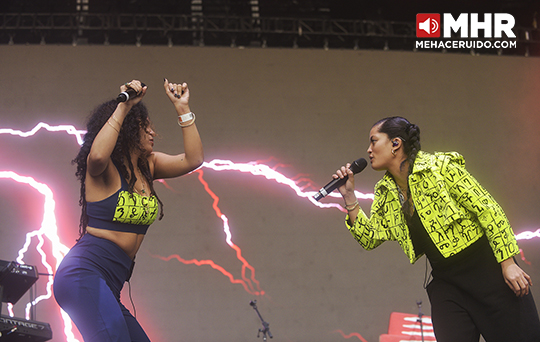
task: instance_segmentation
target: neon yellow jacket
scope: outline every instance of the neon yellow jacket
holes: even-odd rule
[[[421,151],[417,156],[409,181],[412,200],[421,220],[431,239],[445,258],[458,253],[479,239],[482,235],[486,235],[496,258],[500,262],[519,253],[518,245],[511,227],[502,209],[489,193],[466,171],[464,158],[455,152],[429,154]],[[370,219],[361,209],[352,227],[347,216],[346,224],[353,237],[367,250],[374,249],[385,241],[397,241],[413,264],[422,256],[415,253],[398,197],[397,186],[391,175],[387,173],[376,185],[374,200],[372,204]]]

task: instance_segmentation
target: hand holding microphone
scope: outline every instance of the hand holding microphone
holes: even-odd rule
[[[319,192],[312,197],[318,201],[326,196],[334,190],[344,184],[347,180],[349,176],[345,176],[347,177],[334,179],[331,181],[318,191]],[[351,163],[350,170],[355,174],[361,172],[367,166],[367,162],[364,158],[360,158]]]
[[[129,101],[129,100],[137,97],[143,95],[146,85],[140,81],[135,80],[126,83],[120,87],[122,92],[118,95],[116,100],[118,103],[121,102],[125,102]]]

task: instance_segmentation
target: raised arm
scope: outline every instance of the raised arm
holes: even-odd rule
[[[89,154],[87,160],[87,166],[88,174],[93,177],[98,177],[105,171],[110,161],[110,157],[115,147],[122,124],[127,114],[133,106],[142,100],[148,87],[143,87],[140,81],[134,80],[121,86],[120,90],[125,92],[128,88],[132,88],[139,93],[139,96],[133,98],[126,102],[122,102],[118,104],[115,110],[106,123],[101,129],[94,140]]]
[[[204,153],[201,139],[195,123],[195,114],[192,113],[189,106],[189,99],[190,95],[187,83],[177,84],[171,83],[165,78],[164,83],[165,93],[173,104],[177,113],[179,125],[182,129],[184,148],[184,153],[176,155],[170,155],[158,152],[153,153],[151,157],[154,167],[154,179],[178,177],[192,171],[201,165],[204,160]]]

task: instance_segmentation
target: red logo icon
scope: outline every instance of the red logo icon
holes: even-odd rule
[[[441,25],[440,14],[436,13],[419,13],[416,17],[416,34],[418,38],[440,38],[440,27]]]

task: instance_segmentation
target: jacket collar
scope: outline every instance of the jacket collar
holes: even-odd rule
[[[432,169],[434,166],[433,158],[436,158],[436,156],[432,154],[423,151],[419,151],[415,160],[412,173],[411,175],[424,172],[424,171]],[[389,172],[386,172],[382,179],[378,182],[376,188],[383,187],[389,190],[393,190],[393,189],[397,190],[397,186],[392,176]]]
[[[424,171],[431,168],[433,164],[431,158],[432,160],[433,155],[422,151],[419,151],[415,160],[412,173],[415,173]]]

